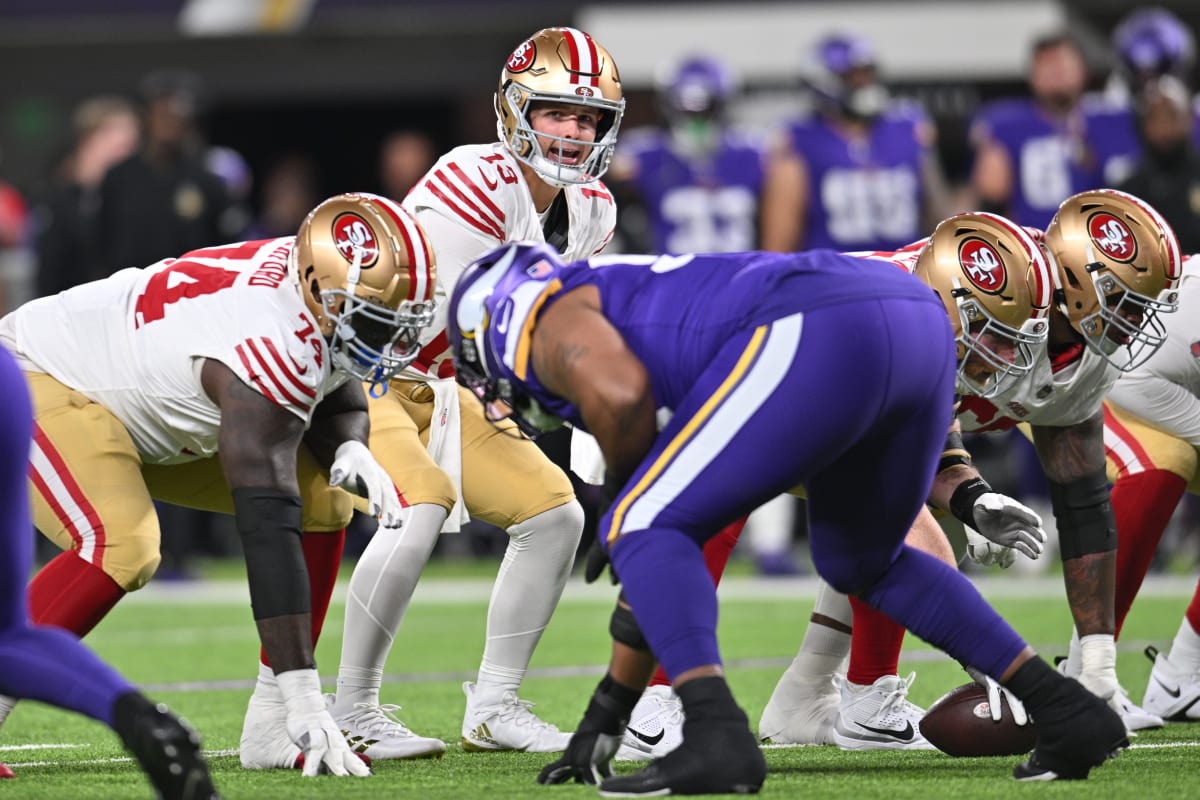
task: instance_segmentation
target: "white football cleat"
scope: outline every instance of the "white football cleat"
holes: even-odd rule
[[[669,685],[654,685],[646,688],[633,710],[620,748],[615,756],[616,760],[645,761],[660,758],[675,749],[682,743],[684,714],[681,701]]]
[[[1076,678],[1082,685],[1094,694],[1106,701],[1109,706],[1120,715],[1129,733],[1147,729],[1160,728],[1164,725],[1163,718],[1138,706],[1131,701],[1126,690],[1120,685],[1115,676],[1104,673],[1094,675],[1084,671]]]
[[[474,752],[514,750],[528,752],[558,752],[566,750],[572,734],[562,732],[554,725],[543,721],[532,712],[532,702],[519,699],[515,691],[505,691],[499,703],[484,706],[475,701],[476,684],[468,681],[463,684],[467,705],[462,728],[462,746],[464,750]]]
[[[287,712],[282,696],[277,686],[268,686],[260,680],[249,701],[241,735],[239,753],[242,767],[248,769],[293,769],[301,755],[301,750],[291,739],[287,730]]]
[[[839,711],[834,726],[834,742],[843,750],[935,749],[919,731],[919,723],[925,711],[907,700],[908,691],[915,677],[915,673],[911,673],[905,680],[896,675],[882,676],[869,686],[860,686],[847,681],[842,682]]]
[[[1150,645],[1144,652],[1154,663],[1148,682],[1143,701],[1144,711],[1156,714],[1166,721],[1200,721],[1200,675],[1179,670],[1170,661],[1168,657]]]
[[[333,717],[352,751],[366,756],[373,760],[400,759],[441,758],[446,750],[446,743],[440,739],[418,736],[394,715],[401,707],[389,704],[356,703],[351,712]],[[326,695],[332,715],[333,698],[337,695]]]
[[[835,745],[834,728],[841,698],[836,681],[842,676],[813,678],[791,674],[789,670],[782,676],[764,710],[758,726],[758,736],[761,742],[773,744],[814,745]]]

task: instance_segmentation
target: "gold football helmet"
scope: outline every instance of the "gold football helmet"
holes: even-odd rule
[[[509,57],[502,72],[495,100],[498,134],[515,158],[531,167],[545,182],[558,187],[590,183],[603,175],[611,161],[625,105],[618,70],[609,53],[586,33],[568,26],[542,29],[517,47]],[[547,157],[527,117],[531,105],[540,102],[566,103],[590,107],[600,113],[595,141],[546,136],[560,147],[588,153],[576,164],[565,164]]]
[[[947,309],[958,347],[958,391],[990,398],[1008,391],[1032,370],[1050,331],[1047,319],[1051,298],[1050,267],[1042,250],[1027,231],[999,215],[977,212],[955,215],[941,222],[920,252],[913,273],[936,292]]]
[[[396,202],[373,194],[349,193],[329,198],[313,209],[302,223],[297,234],[293,257],[301,295],[330,345],[334,366],[377,387],[413,361],[418,353],[420,331],[434,320],[436,271],[433,249],[418,222]]]
[[[1111,189],[1085,191],[1064,200],[1047,229],[1044,244],[1052,260],[1056,303],[1078,333],[1112,365],[1126,372],[1145,362],[1162,345],[1166,334],[1159,313],[1176,311],[1182,267],[1181,249],[1172,228],[1156,210],[1135,196]]]

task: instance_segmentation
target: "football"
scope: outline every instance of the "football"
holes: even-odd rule
[[[952,689],[929,708],[919,725],[920,731],[930,743],[946,754],[959,757],[1023,755],[1031,751],[1035,744],[1036,735],[1032,722],[1023,726],[1016,725],[1006,699],[1002,697],[1003,715],[1000,722],[993,722],[986,688],[976,683],[972,682]]]

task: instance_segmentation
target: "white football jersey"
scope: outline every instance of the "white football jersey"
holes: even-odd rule
[[[1179,311],[1159,316],[1166,328],[1166,342],[1147,362],[1130,372],[1121,375],[1109,395],[1111,402],[1195,446],[1200,448],[1200,256],[1192,256],[1184,262],[1182,279],[1179,291]]]
[[[212,455],[216,450],[221,409],[204,393],[199,374],[203,359],[214,359],[228,366],[244,383],[306,422],[322,397],[345,381],[345,376],[332,370],[329,350],[302,298],[289,262],[294,236],[201,249],[142,269],[134,268],[22,305],[3,321],[3,329],[26,368],[44,372],[110,410],[128,429],[145,463],[175,463]]]
[[[458,147],[444,155],[406,197],[402,205],[418,219],[429,237],[436,255],[438,274],[438,304],[435,320],[422,334],[423,349],[406,374],[416,379],[452,376],[452,359],[446,330],[448,298],[461,272],[475,259],[506,242],[522,240],[544,242],[543,222],[533,204],[530,190],[516,161],[501,142]],[[615,200],[603,183],[598,180],[590,184],[563,188],[569,219],[569,236],[563,255],[565,261],[583,260],[602,251],[613,235],[616,218]]]

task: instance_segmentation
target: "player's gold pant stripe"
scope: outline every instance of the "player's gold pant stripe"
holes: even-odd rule
[[[678,452],[707,420],[743,377],[757,356],[770,326],[764,325],[757,328],[734,368],[718,388],[668,445],[633,488],[625,496],[614,512],[611,525],[606,537],[610,546],[618,536],[626,513],[639,496],[646,491],[669,464]]]

